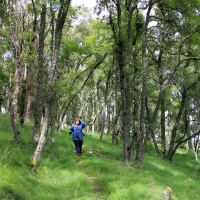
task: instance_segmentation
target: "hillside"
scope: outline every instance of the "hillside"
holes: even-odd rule
[[[61,132],[60,134],[56,133],[56,141],[59,147],[53,147],[49,139],[41,159],[36,173],[32,171],[30,165],[30,159],[36,147],[31,143],[32,125],[25,125],[24,128],[20,128],[22,144],[17,146],[12,138],[12,129],[10,123],[9,118],[0,114],[0,175],[1,179],[0,184],[0,199],[19,200],[100,200],[159,200],[163,199],[163,189],[169,186],[172,188],[172,194],[173,200],[196,200],[200,199],[200,167],[193,154],[180,150],[175,154],[172,164],[157,157],[151,144],[148,145],[148,149],[143,166],[138,169],[132,167],[133,163],[128,166],[124,166],[121,160],[122,142],[121,140],[118,146],[111,146],[111,138],[108,134],[103,137],[103,142],[99,141],[99,134],[94,135],[86,134],[83,149],[83,155],[79,157],[75,155],[74,147],[67,130]]]

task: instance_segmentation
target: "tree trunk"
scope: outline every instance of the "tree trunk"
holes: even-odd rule
[[[26,98],[26,103],[25,118],[25,122],[27,125],[30,121],[32,117],[33,99],[34,90],[35,86],[35,77],[37,65],[37,56],[34,55],[37,55],[38,46],[39,46],[38,42],[38,38],[39,38],[38,34],[35,34],[32,39],[32,42],[30,46],[29,47],[29,55],[27,61],[27,72],[26,81],[27,85]],[[33,31],[35,31],[36,27],[35,27],[34,26]],[[36,24],[34,25],[36,26]]]
[[[55,95],[56,97],[56,93],[53,88],[52,91],[53,89],[52,94],[52,100],[50,102],[50,117],[49,121],[50,119],[49,124],[50,129],[51,141],[53,146],[57,146],[54,135],[55,133],[55,124],[57,113],[56,108],[57,108],[56,104],[56,100]]]
[[[14,91],[10,105],[10,115],[11,123],[13,130],[14,134],[13,138],[14,138],[16,143],[19,144],[20,142],[20,133],[17,127],[17,119],[18,103],[18,95],[20,88],[21,73],[20,70],[20,63],[19,58],[15,58],[16,72],[15,76]]]
[[[194,146],[193,144],[194,148],[193,147],[194,150],[193,151],[195,155],[195,159],[198,163],[198,157],[199,143],[199,136],[200,138],[199,134],[196,138],[195,136],[195,140],[193,142]]]
[[[129,47],[126,48],[126,44],[125,40],[123,36],[122,19],[122,8],[121,3],[119,0],[117,4],[118,24],[118,34],[116,39],[117,43],[116,42],[117,48],[117,62],[120,74],[120,87],[122,106],[122,124],[123,144],[123,161],[125,165],[128,165],[130,160],[130,153],[129,155],[130,149],[129,145],[130,133],[130,99],[129,74],[129,59],[126,58],[130,56]],[[128,40],[130,39],[130,35],[127,31]],[[130,21],[128,22],[131,23]]]
[[[185,131],[185,132],[188,138],[190,136],[189,121],[188,110],[186,107],[184,115]],[[193,152],[194,150],[193,149],[192,140],[190,140],[192,139],[188,140],[188,150],[189,152]]]
[[[162,158],[165,158],[166,156],[166,144],[165,127],[165,93],[163,83],[163,76],[162,61],[162,57],[163,53],[161,49],[159,54],[158,61],[158,72],[160,88],[160,96],[159,94],[160,100],[161,118],[160,122],[161,132],[161,154]]]
[[[19,106],[18,103],[18,97],[20,89],[21,81],[21,61],[22,53],[23,49],[22,40],[19,39],[19,27],[18,27],[21,21],[24,21],[21,17],[22,12],[23,12],[21,7],[13,2],[7,1],[9,2],[6,2],[9,14],[15,16],[11,16],[12,23],[10,25],[8,29],[9,31],[9,40],[12,46],[13,53],[15,66],[15,72],[14,85],[13,94],[10,94],[10,100],[9,104],[10,114],[11,123],[13,130],[14,134],[13,138],[14,138],[16,143],[19,144],[20,142],[20,133],[17,127],[17,118]],[[14,13],[11,9],[8,9],[12,7],[14,9]],[[12,80],[10,80],[11,84]]]
[[[43,124],[41,133],[37,147],[32,157],[32,166],[35,171],[37,167],[41,156],[45,146],[48,133],[48,129],[49,113],[50,109],[48,105],[47,105],[45,109],[45,115]]]
[[[105,127],[105,110],[103,109],[101,113],[100,126],[101,127],[100,130],[100,141],[102,141]]]
[[[28,86],[27,87],[27,97],[26,108],[24,121],[25,120],[24,122],[27,124],[29,124],[31,120],[31,116],[32,106],[32,98],[33,100],[32,92],[32,88]]]
[[[161,142],[162,154],[161,154],[163,159],[165,159],[166,155],[166,144],[165,129],[165,104],[164,95],[162,91],[161,99],[162,97],[161,102],[161,123],[160,121],[161,129]]]
[[[185,107],[185,104],[187,96],[187,92],[185,88],[184,89],[182,95],[182,99],[179,110],[174,126],[172,130],[171,139],[169,149],[167,155],[166,159],[167,158],[170,161],[172,161],[172,158],[175,152],[178,147],[177,144],[175,147],[176,137],[177,131],[179,123]]]
[[[94,136],[95,128],[94,122],[96,118],[95,115],[95,107],[94,103],[95,105],[94,100],[92,100],[92,122],[94,123],[91,123],[91,128],[92,126],[91,130],[92,128],[92,133]]]
[[[153,127],[152,127],[156,119],[156,117],[160,107],[160,97],[159,95],[155,109],[153,113],[153,115],[151,119],[150,116],[149,112],[148,103],[146,99],[146,110],[147,114],[148,128],[151,135],[151,137],[153,141],[154,145],[157,155],[158,156],[159,156],[160,158],[161,154],[159,150],[157,142],[155,136],[154,132]]]
[[[57,129],[59,132],[64,129],[67,125],[66,123],[67,119],[67,115],[64,115],[64,116],[63,120],[62,117],[63,113],[61,112],[59,112],[59,117],[58,128]]]
[[[106,114],[107,117],[105,122],[103,123],[105,123],[105,127],[104,128],[106,127],[106,134],[109,134],[111,130],[111,117],[110,112],[111,106],[109,105],[107,105]],[[107,103],[106,102],[105,100],[105,107]]]
[[[26,81],[23,81],[21,85],[22,85],[21,87],[21,91],[19,95],[19,103],[18,105],[19,109],[18,114],[19,112],[20,125],[23,127],[25,119],[25,115],[26,99]]]
[[[148,73],[147,66],[146,54],[147,40],[147,33],[149,21],[150,20],[149,17],[152,6],[153,5],[151,0],[150,0],[148,10],[146,16],[146,21],[144,24],[144,30],[142,40],[142,52],[143,70],[143,77],[142,90],[140,114],[140,131],[138,135],[138,141],[137,145],[136,158],[134,163],[134,167],[138,168],[139,167],[143,164],[144,160],[145,152],[145,147],[147,134],[145,138],[145,111],[146,99],[147,81],[147,77]]]
[[[33,104],[33,114],[35,121],[33,131],[33,143],[37,144],[39,140],[40,136],[40,127],[42,115],[43,104],[44,94],[43,94],[45,90],[43,87],[44,83],[43,84],[44,78],[45,67],[44,60],[44,49],[45,33],[46,15],[46,6],[44,3],[42,6],[41,19],[39,37],[38,58],[38,65],[37,82],[36,95],[35,100]]]
[[[131,152],[131,158],[136,148],[137,143],[138,131],[139,133],[138,118],[139,118],[138,115],[139,105],[138,96],[140,96],[139,91],[139,83],[138,79],[139,75],[138,71],[137,58],[138,51],[137,47],[136,42],[140,33],[140,30],[136,28],[136,35],[134,39],[133,40],[133,62],[134,72],[133,83],[134,81],[133,88],[134,93],[133,102],[133,112],[132,131],[132,135]],[[137,16],[138,18],[138,9],[137,11]],[[136,17],[136,21],[138,21],[138,20]]]
[[[121,110],[122,107],[120,107],[122,106],[117,104],[117,99],[115,99],[116,108],[113,108],[117,110],[114,111],[114,114],[112,122],[112,144],[114,145],[116,141],[116,144],[118,144],[118,140],[120,133],[120,129],[121,128],[117,127],[117,122],[119,118]]]

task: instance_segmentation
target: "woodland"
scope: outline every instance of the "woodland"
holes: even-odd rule
[[[73,7],[71,0],[2,0],[0,4],[0,64],[0,111],[9,116],[13,133],[12,137],[16,146],[21,144],[21,128],[32,123],[32,133],[30,138],[35,146],[35,150],[30,158],[33,169],[37,168],[48,138],[54,146],[58,146],[55,136],[55,131],[62,132],[67,126],[72,124],[75,117],[79,117],[87,123],[86,132],[98,132],[100,142],[105,136],[110,135],[112,145],[117,145],[122,139],[121,159],[123,164],[128,165],[133,161],[133,168],[140,168],[144,162],[148,142],[153,143],[153,148],[158,158],[172,162],[178,149],[184,149],[194,153],[198,162],[199,136],[199,116],[200,65],[200,1],[196,0],[179,1],[163,0],[97,0],[93,11],[82,5]]]

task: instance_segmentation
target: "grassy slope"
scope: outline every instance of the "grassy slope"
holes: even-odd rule
[[[9,119],[0,113],[0,199],[31,200],[76,200],[93,200],[97,199],[102,200],[127,200],[131,199],[136,200],[158,200],[163,199],[162,192],[165,187],[170,186],[173,191],[172,196],[174,200],[196,200],[200,199],[200,171],[199,163],[195,161],[193,154],[181,151],[177,152],[172,163],[157,158],[152,147],[149,144],[149,150],[145,158],[145,162],[140,169],[136,169],[131,166],[124,166],[121,160],[122,141],[118,146],[112,146],[110,136],[105,135],[102,142],[99,141],[98,135],[86,135],[83,150],[83,155],[80,157],[75,156],[74,147],[66,130],[60,134],[56,134],[56,139],[58,146],[53,148],[49,140],[42,156],[39,167],[36,173],[31,170],[30,164],[30,160],[35,148],[31,143],[31,125],[25,125],[24,129],[20,128],[22,144],[18,147],[12,138],[12,131]],[[89,154],[85,151],[93,151]]]

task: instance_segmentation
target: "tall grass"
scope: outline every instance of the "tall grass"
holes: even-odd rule
[[[27,200],[105,200],[159,200],[163,199],[162,190],[169,185],[172,189],[172,194],[173,200],[196,200],[200,199],[200,167],[198,162],[196,162],[193,154],[179,150],[176,154],[172,162],[170,163],[157,157],[153,148],[150,143],[143,167],[137,169],[133,168],[134,159],[129,166],[124,166],[122,160],[122,141],[120,141],[118,146],[111,145],[111,138],[108,134],[103,137],[103,141],[99,141],[99,134],[92,135],[86,134],[83,147],[83,155],[80,157],[76,156],[73,145],[68,134],[68,130],[63,131],[55,135],[58,147],[54,147],[49,140],[42,155],[37,172],[32,172],[30,164],[30,159],[36,147],[31,143],[32,125],[25,125],[25,128],[20,128],[22,144],[16,145],[12,137],[13,133],[10,123],[9,118],[0,114],[0,199]]]

